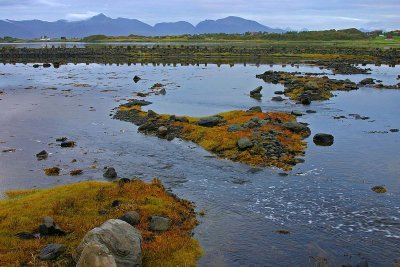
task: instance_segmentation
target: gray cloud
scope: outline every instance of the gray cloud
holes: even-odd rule
[[[82,0],[0,0],[0,19],[11,19],[15,20],[28,19],[39,19],[52,21],[60,19],[77,20],[87,18],[97,13],[103,13],[111,17],[120,17],[135,18],[150,24],[154,24],[158,22],[169,21],[185,20],[195,24],[204,19],[216,19],[231,15],[254,19],[266,25],[274,27],[291,27],[297,29],[305,27],[312,29],[322,29],[360,27],[381,27],[390,29],[399,27],[400,23],[400,0],[383,0],[379,1],[373,0],[299,0],[295,1],[289,0],[204,0],[200,1],[174,0],[131,1],[127,0],[98,0],[94,1]]]

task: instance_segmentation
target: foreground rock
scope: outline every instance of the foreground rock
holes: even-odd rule
[[[88,250],[92,252],[99,251],[108,252],[103,248],[105,247],[110,251],[105,255],[110,255],[114,258],[115,262],[118,267],[133,267],[142,266],[142,252],[141,248],[142,238],[140,232],[128,223],[118,219],[111,219],[100,226],[95,228],[87,233],[77,248],[76,260],[81,261],[82,254],[84,256],[83,260],[91,257],[95,259],[94,255],[88,253]],[[106,257],[106,259],[112,261],[112,257]],[[86,254],[83,253],[86,248]]]
[[[313,137],[313,141],[316,145],[323,146],[329,146],[333,145],[334,141],[334,139],[333,135],[329,134],[322,133],[318,133]]]

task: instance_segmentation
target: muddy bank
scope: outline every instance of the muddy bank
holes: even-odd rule
[[[154,135],[160,138],[171,140],[178,138],[196,143],[205,149],[217,155],[218,157],[240,162],[254,166],[273,166],[286,170],[290,170],[298,163],[304,161],[297,156],[303,156],[306,145],[302,140],[312,133],[307,126],[297,122],[295,116],[282,112],[262,112],[260,107],[254,107],[247,111],[232,111],[218,114],[213,116],[200,118],[184,117],[179,117],[172,115],[161,115],[150,110],[146,112],[142,111],[141,107],[150,103],[139,100],[133,100],[119,107],[114,117],[116,119],[131,122],[138,126],[138,131],[144,134]]]

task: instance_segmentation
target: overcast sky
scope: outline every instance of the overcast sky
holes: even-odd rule
[[[353,27],[395,29],[400,29],[400,0],[259,0],[203,0],[199,1],[183,0],[149,0],[145,1],[123,0],[11,0],[0,0],[0,19],[22,20],[27,19],[38,19],[52,21],[60,19],[75,20],[82,20],[97,14],[102,13],[113,18],[121,17],[138,19],[146,23],[153,25],[158,22],[164,22],[184,20],[195,24],[204,19],[216,19],[228,16],[238,16],[249,19],[255,20],[265,25],[273,27],[300,29],[304,28],[315,29],[349,28]]]

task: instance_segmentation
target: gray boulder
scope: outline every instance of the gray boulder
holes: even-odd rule
[[[207,127],[213,127],[217,125],[221,122],[221,118],[217,116],[213,117],[203,118],[201,119],[196,123],[200,126]]]
[[[334,136],[330,134],[321,133],[317,133],[313,138],[313,142],[317,145],[322,146],[331,146],[334,142]]]
[[[295,133],[299,134],[304,137],[307,137],[311,135],[311,130],[306,126],[305,125],[298,122],[292,121],[294,122],[290,122],[284,123],[283,122],[282,127],[291,131]]]
[[[238,140],[237,145],[240,150],[245,150],[254,146],[254,144],[247,138],[242,138]]]
[[[82,252],[81,256],[76,266],[77,267],[117,267],[117,265],[113,255],[110,252],[108,248],[104,245],[97,242],[89,242],[85,247]]]
[[[66,248],[64,245],[60,244],[49,244],[40,249],[39,259],[44,261],[51,260],[55,260],[61,255],[65,252]]]
[[[132,226],[126,222],[118,219],[110,219],[102,225],[93,229],[86,234],[77,249],[77,253],[75,257],[76,261],[84,256],[83,252],[88,245],[91,250],[93,246],[91,243],[95,242],[96,244],[104,246],[109,250],[108,254],[112,255],[118,267],[135,267],[142,266],[142,253],[141,248],[142,238],[140,232]]]
[[[135,211],[129,211],[119,218],[119,219],[124,221],[128,223],[133,226],[137,225],[139,223],[140,219],[140,215]]]
[[[170,228],[171,224],[171,220],[169,218],[158,216],[153,216],[151,217],[150,226],[150,230],[158,232],[162,232],[166,231]]]

